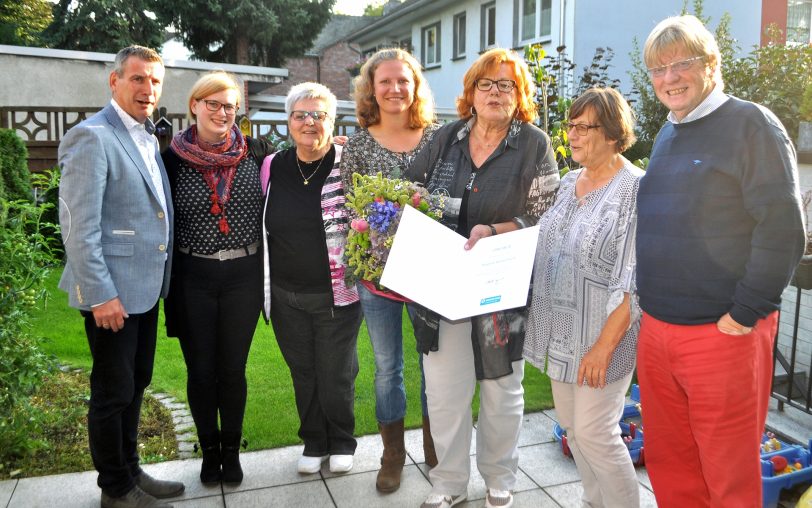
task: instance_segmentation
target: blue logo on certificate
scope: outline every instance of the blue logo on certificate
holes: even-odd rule
[[[496,295],[498,296],[493,296],[481,299],[480,304],[480,306],[483,306],[500,302],[501,300],[501,295]]]

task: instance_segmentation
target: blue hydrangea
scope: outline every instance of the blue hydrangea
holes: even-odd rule
[[[389,201],[382,202],[374,202],[369,205],[370,211],[367,218],[371,228],[379,232],[385,232],[389,227],[393,218],[394,218],[398,211],[393,202]]]

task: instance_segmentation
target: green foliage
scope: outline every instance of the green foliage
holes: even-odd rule
[[[812,45],[788,44],[783,43],[783,34],[776,26],[772,25],[766,31],[769,41],[766,45],[754,48],[746,57],[737,60],[722,70],[726,92],[746,100],[761,104],[770,109],[781,121],[787,130],[791,139],[797,139],[799,122],[803,114],[802,105],[805,100],[812,103],[812,99],[805,99],[812,82]],[[809,116],[812,112],[807,110]]]
[[[51,3],[46,0],[0,0],[0,44],[28,46],[42,46],[40,35],[52,21]]]
[[[803,121],[812,122],[812,81],[806,87],[802,100],[800,110],[801,120]]]
[[[42,223],[42,217],[51,205],[45,204],[36,205],[24,200],[11,201],[0,198],[0,414],[5,415],[0,421],[0,464],[6,463],[11,458],[25,454],[38,445],[31,436],[30,425],[36,425],[35,414],[30,404],[29,398],[51,366],[51,362],[45,354],[41,352],[35,340],[27,334],[31,310],[46,297],[43,282],[54,259],[54,251],[58,248],[43,232],[55,230],[56,225]],[[52,182],[47,174],[36,178],[36,184],[47,185]]]
[[[182,2],[159,2],[157,14],[167,23],[171,23],[177,28],[183,42],[193,53],[196,58],[210,61],[267,66],[280,66],[287,57],[300,55],[311,46],[317,35],[329,20],[330,11],[336,0],[245,0],[235,3],[223,2],[219,0],[187,0]]]
[[[53,7],[53,22],[46,30],[43,35],[49,46],[62,49],[115,53],[132,43],[158,49],[162,46],[165,22],[155,17],[156,7],[160,0],[59,0]]]
[[[32,197],[30,173],[27,164],[28,153],[24,142],[19,137],[13,129],[0,129],[0,176],[3,182],[3,193],[9,200],[26,200],[30,201]]]
[[[382,0],[378,0],[367,5],[364,10],[363,15],[366,16],[371,16],[375,17],[382,16],[384,8],[385,2]]]

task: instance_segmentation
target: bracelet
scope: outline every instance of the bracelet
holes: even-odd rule
[[[497,235],[497,232],[495,227],[492,224],[488,226],[490,228],[491,236],[493,236]]]

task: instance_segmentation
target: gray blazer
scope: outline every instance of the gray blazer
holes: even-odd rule
[[[172,208],[169,183],[156,143],[156,159],[160,169],[169,217],[165,218],[156,190],[138,149],[112,105],[108,104],[103,110],[68,131],[59,145],[58,155],[62,173],[59,194],[59,215],[67,261],[59,286],[68,293],[70,306],[84,310],[118,297],[127,313],[140,314],[150,310],[168,291],[172,250]]]

